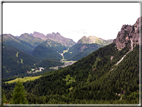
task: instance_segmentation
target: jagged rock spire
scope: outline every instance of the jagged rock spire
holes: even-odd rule
[[[142,32],[142,17],[138,18],[136,22],[133,26],[129,25],[123,25],[121,29],[121,31],[119,31],[116,39],[114,39],[113,43],[115,43],[118,49],[121,49],[127,46],[128,46],[128,45],[132,40],[133,44],[134,45],[139,44],[140,39],[139,41],[140,29]],[[129,46],[130,48],[132,47],[130,46]]]

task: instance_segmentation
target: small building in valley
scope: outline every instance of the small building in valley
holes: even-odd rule
[[[43,67],[39,67],[39,71],[41,71],[45,69]]]

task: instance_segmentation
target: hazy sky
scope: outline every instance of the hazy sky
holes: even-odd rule
[[[56,32],[54,33],[58,32],[64,37],[73,39],[76,43],[82,36],[94,36],[92,35],[105,39],[113,39],[117,37],[117,34],[120,30],[123,24],[128,24],[133,25],[140,16],[140,4],[138,3],[3,3],[3,33],[9,33],[15,36],[19,36],[24,33],[32,33],[35,31],[45,34],[45,35],[49,33]]]

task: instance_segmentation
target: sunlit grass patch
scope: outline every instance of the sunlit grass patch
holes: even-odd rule
[[[41,74],[40,76],[28,77],[21,78],[17,78],[13,80],[5,82],[6,83],[13,83],[18,81],[19,79],[21,82],[32,81],[41,77]]]
[[[67,74],[66,79],[62,79],[66,81],[66,85],[68,85],[72,83],[73,82],[75,82],[75,80],[72,76],[71,78],[69,74],[68,76]]]

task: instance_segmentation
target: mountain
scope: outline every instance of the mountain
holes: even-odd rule
[[[64,64],[59,61],[56,60],[60,60],[62,58],[60,54],[56,51],[54,51],[53,47],[49,48],[44,47],[44,45],[42,48],[42,45],[39,45],[39,49],[41,53],[44,52],[46,53],[41,54],[41,57],[45,57],[43,56],[48,54],[46,52],[49,51],[48,53],[50,59],[46,59],[41,61],[38,60],[39,57],[32,55],[25,53],[22,51],[12,46],[5,43],[3,43],[3,52],[2,50],[3,58],[2,56],[3,60],[3,78],[13,78],[15,76],[22,76],[22,75],[26,76],[28,75],[27,72],[31,70],[31,68],[41,67],[45,67],[46,72],[49,71],[54,71],[48,68],[54,66],[60,66]],[[42,72],[39,74],[43,74]],[[58,44],[57,44],[58,46],[60,45]],[[34,73],[33,75],[35,75]],[[55,43],[54,44],[55,46]],[[37,53],[38,55],[38,52]]]
[[[48,38],[55,41],[60,43],[66,46],[67,47],[71,47],[76,44],[75,43],[72,39],[70,39],[66,38],[60,35],[61,34],[57,32],[57,33],[48,34],[46,35],[47,37]]]
[[[83,57],[87,56],[88,55],[99,48],[103,46],[104,45],[99,45],[95,43],[90,44],[86,44],[78,43],[73,46],[74,47],[69,48],[68,52],[64,53],[64,58],[68,60],[76,60],[74,61],[81,59]]]
[[[23,84],[27,93],[27,99],[30,104],[36,103],[41,104],[97,104],[139,104],[139,88],[141,85],[141,81],[139,81],[139,45],[140,41],[134,41],[137,39],[134,39],[138,32],[142,31],[140,24],[140,28],[136,34],[130,36],[129,40],[127,45],[123,46],[125,39],[125,34],[121,40],[124,42],[119,42],[120,36],[117,36],[116,40],[112,43],[106,46],[100,48],[93,52],[87,56],[79,60],[72,65],[52,72],[47,72],[38,79],[33,81],[27,82]],[[7,84],[3,83],[3,88],[7,94],[6,95],[7,98],[10,98],[11,93],[14,88],[15,84]],[[131,34],[131,31],[126,33]]]
[[[88,55],[94,51],[101,47],[109,44],[113,42],[113,40],[104,40],[95,36],[88,36],[90,37],[83,36],[73,47],[69,48],[69,51],[68,52],[64,54],[65,59],[72,60],[78,60]]]
[[[127,47],[131,47],[130,44],[132,41],[133,45],[139,44],[139,33],[142,27],[140,24],[141,22],[142,24],[142,20],[139,19],[142,19],[142,17],[139,18],[138,18],[135,24],[131,26],[132,25],[123,25],[121,29],[121,31],[119,31],[117,37],[113,42],[116,44],[117,48],[121,50],[122,49],[127,46]]]
[[[67,48],[72,46],[76,43],[71,39],[65,38],[58,33],[47,34],[46,37],[44,34],[37,32],[35,32],[32,34],[25,33],[20,35],[21,36],[16,37],[10,34],[3,34],[3,43],[9,44],[10,45],[16,48],[21,50],[26,53],[31,54],[31,51],[36,47],[42,43],[45,42],[50,41],[54,41],[55,45],[56,44],[60,45],[56,47],[59,52],[62,52],[63,50],[61,51],[61,48]],[[60,47],[58,47],[60,46],[62,46]]]
[[[71,39],[66,38],[62,36],[61,37],[61,33],[60,35],[57,31],[57,33],[47,34],[46,36],[43,34],[38,32],[34,32],[33,35],[35,37],[42,38],[40,39],[45,40],[49,39],[62,44],[63,45],[67,47],[71,47],[76,43]]]
[[[47,39],[45,35],[41,33],[37,32],[34,32],[33,35],[35,37],[37,37],[43,40],[46,40]]]
[[[68,103],[75,104],[81,104],[85,103],[90,104],[113,104],[122,104],[138,104],[139,102],[139,96],[138,92],[139,88],[139,61],[138,63],[139,57],[139,46],[136,46],[133,51],[132,51],[125,57],[123,61],[116,66],[115,65],[129,50],[128,48],[124,48],[120,51],[119,51],[114,43],[111,44],[104,47],[100,48],[89,55],[87,57],[83,58],[72,65],[65,68],[50,72],[45,73],[43,76],[38,79],[34,81],[24,83],[24,86],[28,94],[27,100],[28,98],[29,103],[35,103],[46,104],[44,103],[53,104],[70,104]],[[11,90],[14,88],[15,84],[3,84],[4,89],[6,92],[10,92],[9,88],[7,87],[13,87]],[[6,96],[8,96],[7,93]]]
[[[45,46],[54,48],[56,50],[60,53],[62,53],[64,49],[65,50],[68,48],[66,46],[62,45],[62,44],[49,39],[48,38],[45,42],[41,43],[41,45],[45,45]]]
[[[22,33],[19,37],[19,39],[24,41],[30,44],[34,47],[35,47],[42,43],[43,42],[45,41],[40,38],[36,37],[35,38],[32,34],[24,33],[23,35]]]
[[[100,48],[91,54],[84,58],[83,58],[72,65],[62,69],[48,73],[44,74],[41,78],[30,83],[25,83],[25,87],[28,93],[32,93],[29,96],[37,96],[43,98],[40,96],[45,96],[44,98],[48,100],[45,103],[71,103],[75,104],[80,103],[114,103],[133,103],[138,104],[139,102],[139,96],[138,92],[139,88],[139,61],[138,63],[139,57],[139,46],[134,47],[134,50],[130,52],[128,48],[127,47],[122,49],[121,51],[117,50],[116,45],[113,43],[104,47]],[[129,52],[122,62],[117,65],[116,66],[117,62],[128,52]],[[30,84],[37,84],[30,87],[26,86],[30,86]],[[30,97],[29,97],[29,101],[30,101]],[[55,100],[56,102],[53,101]]]
[[[79,45],[80,43],[83,44],[90,44],[95,43],[101,45],[107,45],[113,42],[111,41],[113,40],[106,40],[99,38],[95,36],[88,36],[90,37],[83,36],[78,42]]]
[[[31,53],[31,50],[35,47],[29,43],[18,38],[10,34],[4,34],[2,35],[3,37],[3,43],[5,43],[10,45],[26,53]]]
[[[62,57],[59,53],[59,52],[63,52],[64,48],[65,49],[67,48],[61,44],[51,40],[47,39],[47,40],[39,45],[33,50],[31,54],[35,57],[39,59],[39,60],[48,59],[46,58],[51,59],[58,60],[62,59]]]
[[[3,52],[2,50],[3,58],[2,56],[3,60],[3,78],[7,78],[17,75],[19,75],[27,73],[27,70],[30,70],[31,66],[33,66],[36,62],[37,64],[37,62],[36,58],[28,54],[27,54],[20,50],[16,48],[5,43],[3,43]]]

